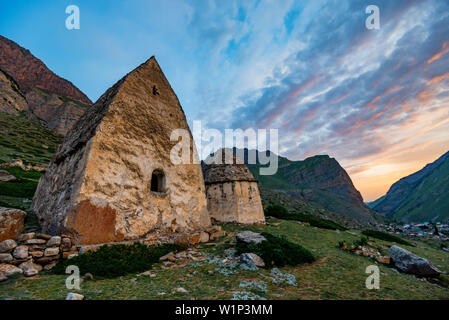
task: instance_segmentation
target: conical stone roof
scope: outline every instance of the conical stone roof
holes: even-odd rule
[[[234,152],[230,149],[221,149],[215,153],[215,154],[208,158],[209,164],[203,164],[203,172],[205,184],[223,183],[225,182],[240,181],[257,182],[257,181],[247,167],[240,158],[238,158]],[[221,155],[221,159],[216,155]],[[211,162],[213,158],[215,162]]]

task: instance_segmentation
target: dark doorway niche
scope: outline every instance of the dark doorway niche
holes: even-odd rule
[[[160,193],[165,192],[165,176],[162,170],[158,169],[157,169],[153,171],[151,179],[151,191]]]

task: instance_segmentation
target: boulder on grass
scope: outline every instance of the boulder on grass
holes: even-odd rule
[[[241,242],[244,242],[249,244],[251,243],[258,244],[267,239],[264,237],[259,233],[257,233],[249,231],[245,231],[240,233],[239,232],[236,236],[236,239]]]
[[[8,208],[0,207],[0,242],[9,239],[16,239],[21,233],[24,227],[24,220],[27,214],[27,213],[21,210],[17,209]]]
[[[66,299],[67,300],[83,300],[84,298],[84,296],[80,294],[74,293],[68,293]]]
[[[38,270],[37,269],[33,263],[32,260],[29,260],[19,265],[19,268],[23,270],[23,274],[27,277],[29,277],[34,276],[38,274]]]
[[[401,271],[405,273],[412,274],[417,276],[428,277],[438,277],[442,272],[434,266],[431,262],[424,258],[420,257],[409,251],[395,245],[390,248],[390,254],[391,260],[396,267]]]
[[[16,176],[11,175],[8,171],[4,170],[0,170],[0,182],[14,182],[19,180],[15,177]]]
[[[262,258],[257,255],[253,253],[244,253],[240,255],[240,262],[247,265],[251,267],[255,266],[258,267],[265,267],[265,264]]]

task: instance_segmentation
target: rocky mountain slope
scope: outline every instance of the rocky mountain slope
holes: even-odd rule
[[[442,221],[441,220],[449,219],[449,151],[436,161],[427,165],[421,170],[400,180],[392,185],[387,194],[369,205],[378,212],[392,218],[406,222],[420,222],[432,220]]]
[[[347,173],[340,165],[338,161],[326,155],[320,155],[308,158],[303,161],[292,161],[286,158],[278,156],[278,170],[276,174],[272,175],[260,175],[259,170],[260,165],[259,158],[259,154],[256,155],[257,160],[257,164],[248,164],[248,152],[246,149],[245,160],[250,170],[263,187],[267,189],[274,190],[287,194],[294,198],[303,200],[318,207],[352,219],[361,224],[376,224],[375,213],[363,203],[362,197],[360,193],[354,186],[351,179]]]
[[[70,82],[58,76],[46,67],[44,63],[32,55],[30,51],[23,48],[14,42],[0,35],[0,111],[16,114],[23,110],[29,119],[39,121],[48,128],[64,135],[92,103],[89,98]]]

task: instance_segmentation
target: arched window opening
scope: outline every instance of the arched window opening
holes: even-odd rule
[[[158,169],[153,171],[151,179],[151,191],[154,192],[158,192],[160,193],[165,192],[165,176],[163,172],[163,171]]]

